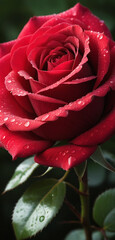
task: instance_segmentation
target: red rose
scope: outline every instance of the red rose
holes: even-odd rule
[[[115,42],[112,40],[111,35],[106,25],[95,16],[86,8],[78,4],[70,10],[54,15],[31,18],[25,26],[16,40],[6,43],[0,44],[0,127],[0,142],[1,146],[8,150],[15,160],[16,157],[24,157],[35,154],[35,161],[43,165],[54,166],[67,169],[85,160],[96,150],[97,146],[112,136],[115,130],[115,96],[114,92],[115,88]],[[55,143],[61,140],[68,140],[67,144],[62,146],[56,146]]]

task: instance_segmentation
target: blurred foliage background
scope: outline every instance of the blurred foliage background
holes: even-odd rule
[[[9,41],[16,38],[23,27],[30,17],[37,15],[44,15],[61,12],[66,10],[75,5],[78,2],[75,0],[0,0],[0,42]],[[2,240],[15,240],[15,238],[12,227],[11,222],[11,218],[13,209],[15,204],[29,184],[34,180],[32,176],[29,181],[25,184],[16,189],[11,192],[4,195],[0,196],[0,235]],[[104,190],[111,187],[115,186],[115,174],[110,173],[97,165],[93,164],[89,160],[89,180],[91,195],[91,207],[93,203],[96,196]],[[74,225],[61,224],[61,221],[74,219],[74,216],[70,212],[65,205],[64,205],[57,217],[44,231],[31,240],[44,240],[48,239],[63,240],[65,235],[72,229],[77,227]],[[112,33],[114,40],[115,38],[115,0],[81,0],[80,3],[89,8],[93,13],[101,18],[107,25]],[[0,149],[0,192],[2,193],[8,181],[11,177],[15,168],[19,164],[22,159],[19,159],[14,162],[11,161],[11,157],[4,149]],[[115,138],[114,137],[106,143],[101,146],[105,149],[115,153]],[[67,191],[67,196],[71,202],[71,199],[76,206],[79,202],[70,191]],[[52,177],[53,176],[59,177],[63,175],[63,171],[59,169],[55,169],[52,173]],[[73,171],[73,174],[70,175],[69,180],[75,182],[76,178]],[[48,178],[51,175],[51,174],[48,174]],[[45,169],[41,169],[41,173],[42,171]],[[34,175],[38,175],[35,172]]]

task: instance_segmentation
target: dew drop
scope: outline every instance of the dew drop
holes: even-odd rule
[[[7,138],[6,137],[5,134],[2,138],[3,139]]]
[[[24,148],[25,149],[29,149],[30,146],[29,145],[25,145]]]
[[[103,35],[100,35],[99,37],[100,41],[103,37]]]
[[[8,119],[8,117],[6,117],[5,116],[4,121],[7,121]]]
[[[29,121],[25,123],[24,126],[27,127],[31,124],[30,123]]]
[[[68,164],[70,167],[72,159],[71,155],[68,159]]]
[[[82,102],[81,100],[76,103],[80,104],[82,103]]]
[[[58,157],[56,157],[56,161],[60,160],[58,158]]]
[[[8,83],[11,83],[11,80],[8,80]]]
[[[11,122],[15,122],[15,119],[11,119]]]
[[[49,114],[45,114],[47,115],[43,116],[41,120],[44,121],[49,117]]]
[[[73,16],[76,16],[76,12],[73,12]]]
[[[77,159],[74,157],[70,156],[68,159],[68,165],[70,166],[72,162],[73,162]]]
[[[45,218],[45,216],[40,216],[39,219],[40,222],[43,222]]]
[[[72,149],[71,153],[75,153],[77,151],[73,150]]]
[[[111,84],[113,84],[113,81],[110,81]]]
[[[64,152],[63,151],[62,156],[65,156],[67,154]]]

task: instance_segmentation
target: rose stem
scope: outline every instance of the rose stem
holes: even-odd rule
[[[87,172],[87,167],[84,174],[84,175],[81,179],[79,176],[79,191],[84,193],[84,195],[81,195],[80,193],[81,209],[81,223],[83,226],[85,232],[86,238],[86,240],[92,240],[92,237],[90,224],[89,209],[89,192],[88,187]]]

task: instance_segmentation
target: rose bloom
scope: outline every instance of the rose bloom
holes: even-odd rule
[[[97,146],[111,137],[115,130],[115,96],[114,92],[115,88],[115,43],[112,39],[110,32],[105,24],[90,12],[87,8],[82,6],[79,3],[69,10],[59,14],[50,15],[31,18],[22,30],[17,39],[0,45],[0,146],[8,150],[14,160],[18,157],[26,157],[35,154],[35,161],[40,164],[48,166],[60,167],[66,170],[84,161],[96,150]]]

